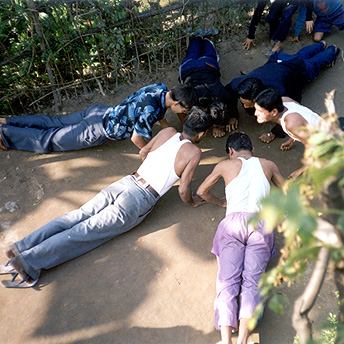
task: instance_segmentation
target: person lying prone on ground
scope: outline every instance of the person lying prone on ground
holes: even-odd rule
[[[274,88],[278,90],[282,96],[290,97],[296,101],[301,102],[302,96],[302,88],[308,83],[314,80],[320,74],[322,67],[333,65],[340,51],[340,49],[333,45],[327,47],[326,41],[321,42],[309,45],[299,50],[296,54],[292,55],[280,52],[273,54],[270,58],[267,63],[242,76],[233,79],[230,83],[225,86],[230,95],[232,100],[229,105],[229,111],[234,117],[238,115],[238,109],[237,104],[239,99],[248,114],[253,116],[254,112],[254,98],[262,91],[267,88]],[[286,137],[283,131],[278,124],[268,133],[264,133],[259,137],[261,141],[268,143],[272,142],[276,137]]]
[[[84,254],[121,234],[130,230],[142,222],[151,211],[158,200],[180,179],[179,194],[183,202],[192,207],[196,207],[205,202],[197,196],[192,195],[191,183],[195,170],[201,160],[201,150],[196,146],[202,139],[212,124],[211,117],[201,109],[194,107],[184,121],[182,133],[178,133],[174,128],[170,127],[163,129],[146,145],[140,151],[140,155],[143,162],[136,172],[115,182],[103,190],[79,209],[72,211],[49,222],[19,241],[14,243],[4,251],[9,259],[8,263],[0,268],[0,273],[18,273],[22,280],[21,282],[11,281],[2,281],[3,286],[11,288],[21,288],[32,287],[37,281],[43,269],[48,269]]]
[[[221,75],[218,60],[217,52],[211,40],[198,36],[190,42],[184,59],[179,66],[179,79],[182,84],[189,84],[195,88],[200,106],[210,109],[214,103],[223,103],[222,107],[227,109],[231,101],[230,96],[220,80]],[[238,125],[238,116],[232,116],[230,111],[226,111],[221,114],[218,112],[220,116],[214,124],[213,135],[215,138],[224,136],[227,131],[236,130]]]
[[[152,127],[158,120],[164,128],[169,126],[164,118],[167,109],[170,108],[175,113],[185,113],[197,103],[197,96],[195,91],[190,85],[178,85],[169,91],[163,83],[156,83],[142,88],[125,99],[119,105],[112,107],[101,105],[92,106],[82,111],[68,115],[55,117],[34,115],[0,118],[0,147],[4,150],[12,149],[32,151],[38,153],[44,153],[82,149],[101,145],[108,139],[116,141],[123,140],[131,137],[132,142],[139,148],[143,147],[152,136]]]

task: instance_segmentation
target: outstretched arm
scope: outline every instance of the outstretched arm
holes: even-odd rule
[[[281,174],[276,164],[272,162],[272,175],[271,180],[273,184],[279,187],[283,187],[282,186],[284,182],[284,179]]]
[[[219,180],[222,176],[222,172],[221,172],[223,164],[219,163],[215,167],[212,172],[203,182],[199,187],[196,194],[206,201],[220,206],[221,207],[226,207],[226,199],[224,198],[219,198],[214,195],[210,191]]]
[[[134,133],[133,132],[131,139],[131,140],[137,147],[141,149],[142,148],[147,144],[147,142],[144,138],[144,137],[138,135]]]
[[[180,181],[180,185],[178,190],[180,197],[184,203],[192,207],[196,207],[204,203],[204,202],[200,197],[192,195],[191,184],[194,173],[200,161],[201,157],[201,150],[195,146],[188,162],[185,167],[181,175]]]

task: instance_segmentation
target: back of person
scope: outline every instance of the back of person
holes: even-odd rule
[[[260,209],[259,201],[270,193],[270,184],[264,172],[260,159],[256,157],[252,157],[247,160],[244,158],[238,157],[243,162],[239,174],[228,184],[227,184],[225,189],[227,204],[226,216],[235,212],[255,212]]]
[[[257,68],[243,76],[235,78],[230,83],[225,86],[226,90],[231,93],[231,91],[236,93],[237,88],[242,81],[248,78],[257,78],[261,80],[265,87],[272,87],[278,89],[281,95],[288,96],[297,101],[300,102],[302,98],[302,87],[306,84],[307,78],[304,62],[298,57],[294,57],[287,61],[278,61],[278,54],[274,54],[269,59],[269,61],[262,66]]]
[[[149,152],[146,158],[138,169],[137,173],[149,183],[160,196],[164,195],[180,177],[176,174],[174,166],[176,157],[179,150],[182,145],[188,142],[192,142],[189,140],[180,140],[180,133],[177,133],[153,151]]]

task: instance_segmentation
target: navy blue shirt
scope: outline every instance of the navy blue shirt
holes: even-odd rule
[[[109,107],[103,118],[104,127],[108,138],[114,140],[122,140],[131,137],[134,131],[136,135],[145,137],[151,140],[152,136],[152,128],[155,123],[160,120],[163,119],[166,112],[165,97],[168,91],[167,87],[161,83],[157,83],[142,88],[128,97],[115,107]]]
[[[260,79],[267,88],[277,88],[282,96],[287,96],[300,103],[302,96],[302,88],[307,81],[307,75],[304,61],[300,57],[293,55],[289,55],[289,58],[286,58],[287,53],[280,56],[284,56],[283,61],[279,58],[279,54],[275,52],[269,59],[267,63],[240,77],[234,79],[228,84],[225,87],[228,92],[231,96],[231,102],[230,109],[233,117],[238,117],[237,100],[238,102],[238,85],[244,80],[248,78],[253,77]]]

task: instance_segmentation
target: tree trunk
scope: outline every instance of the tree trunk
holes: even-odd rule
[[[40,39],[40,46],[42,53],[43,54],[47,53],[45,54],[49,55],[46,51],[46,43],[41,24],[39,20],[35,3],[33,0],[29,0],[29,7],[32,15],[34,27],[37,34]],[[55,104],[59,109],[61,106],[61,99],[60,94],[56,89],[58,85],[56,83],[52,67],[51,66],[49,59],[46,63],[46,67],[48,75],[50,82],[53,87],[53,93]]]

